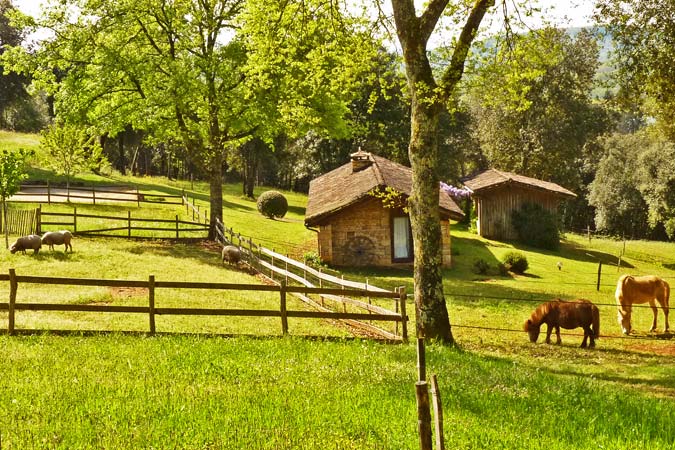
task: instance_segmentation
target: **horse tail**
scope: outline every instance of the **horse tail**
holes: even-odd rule
[[[599,309],[594,305],[593,304],[592,313],[592,326],[594,334],[594,338],[596,338],[596,339],[600,337],[600,320]]]

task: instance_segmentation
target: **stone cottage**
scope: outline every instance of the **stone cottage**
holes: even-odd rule
[[[409,217],[402,206],[411,193],[412,183],[412,169],[383,158],[360,150],[352,155],[350,162],[311,181],[305,220],[305,227],[317,229],[318,237],[318,251],[322,260],[336,266],[366,266],[403,267],[412,265],[414,251]],[[443,266],[451,266],[450,219],[459,220],[464,215],[456,203],[439,188],[439,212],[441,218]],[[384,192],[388,187],[397,193],[400,201],[394,205],[385,202],[373,192]]]

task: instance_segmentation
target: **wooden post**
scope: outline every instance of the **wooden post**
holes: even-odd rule
[[[149,279],[149,285],[148,289],[149,293],[149,325],[151,334],[155,334],[156,330],[155,317],[155,276],[150,274]]]
[[[405,286],[401,286],[403,287],[399,287],[399,300],[401,320],[401,331],[403,340],[406,341],[408,340],[407,321],[406,307],[407,295]]]
[[[192,221],[195,221],[195,209],[193,206],[192,213]],[[197,212],[198,215],[199,213],[199,206],[195,204]]]
[[[181,194],[181,205],[184,205],[185,203],[185,189],[182,189]]]
[[[8,311],[8,334],[13,336],[15,328],[15,308],[18,285],[16,277],[15,269],[11,268],[9,270],[10,292]]]
[[[319,275],[320,273],[319,282],[319,286],[320,288],[324,287],[322,285],[323,278],[321,277],[322,273],[322,269],[320,267],[319,270]],[[324,295],[320,295],[320,301],[322,306],[325,307]]]
[[[424,338],[417,338],[417,359],[418,377],[418,381],[426,381],[426,370],[425,349]]]
[[[599,291],[600,289],[601,276],[602,266],[602,262],[599,262],[597,276],[597,285],[596,290]]]
[[[436,374],[431,375],[431,386],[432,400],[434,415],[436,450],[445,450],[444,442],[443,421],[443,415],[441,397]]]
[[[177,214],[175,217],[175,222],[176,238],[178,241],[179,237],[179,222],[178,224],[179,217]]]
[[[288,332],[287,309],[286,302],[286,282],[282,279],[280,286],[280,307],[282,330],[282,334],[287,336]]]
[[[131,237],[131,213],[129,209],[128,212],[128,237]]]
[[[136,188],[137,204],[138,207],[140,207],[140,195],[139,190],[140,189]]]
[[[285,281],[287,285],[288,283],[288,254],[286,254],[285,267]]]
[[[42,215],[41,208],[41,204],[39,204],[37,209],[36,228],[36,234],[40,235],[41,233],[42,235],[41,228],[41,223],[42,225],[41,218],[41,213]]]
[[[74,207],[73,222],[73,231],[74,233],[77,232],[77,209],[78,208]]]
[[[430,408],[427,381],[418,381],[415,385],[417,402],[418,424],[420,447],[421,450],[432,450],[432,436],[431,425]]]
[[[273,281],[274,281],[274,272],[273,268],[275,267],[274,264],[274,257],[273,255],[269,255],[271,256],[271,261],[270,276]],[[274,252],[275,250],[273,249],[272,251]]]
[[[92,197],[93,203],[95,206],[96,202],[96,193],[95,186],[92,185]]]
[[[587,228],[587,234],[588,238],[589,246],[591,245],[591,238],[590,225],[588,225]]]
[[[51,202],[51,194],[50,183],[48,180],[47,185],[47,191],[48,203],[50,206]]]

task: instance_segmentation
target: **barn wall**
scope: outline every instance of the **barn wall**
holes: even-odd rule
[[[490,191],[475,198],[477,210],[477,226],[479,235],[487,238],[496,239],[513,240],[518,238],[517,234],[511,223],[512,212],[518,209],[525,203],[536,203],[556,214],[560,199],[543,191],[508,186]]]
[[[413,263],[392,263],[391,234],[391,210],[383,207],[379,199],[368,199],[342,211],[329,218],[330,222],[319,226],[318,240],[319,248],[319,254],[322,260],[335,266],[351,266],[368,265],[386,267],[410,267]],[[451,262],[450,233],[449,222],[446,220],[441,222],[443,237],[443,266],[450,266]],[[360,247],[364,245],[369,249],[362,255],[354,254],[353,250],[358,243]]]

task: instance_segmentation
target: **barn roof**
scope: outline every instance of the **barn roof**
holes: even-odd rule
[[[412,170],[407,167],[370,153],[360,151],[352,155],[352,161],[311,181],[305,219],[305,225],[310,226],[315,225],[329,217],[367,198],[372,198],[368,192],[378,187],[390,187],[407,196],[411,196],[412,188]],[[457,219],[461,219],[464,215],[462,211],[449,195],[442,191],[439,185],[439,204],[441,216]]]
[[[542,190],[550,192],[551,194],[567,198],[573,198],[577,195],[555,183],[540,180],[516,174],[493,169],[488,169],[463,181],[464,185],[473,191],[474,194],[480,195],[490,190],[502,185],[513,184],[537,190]]]

